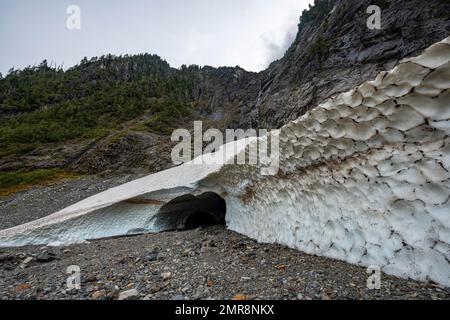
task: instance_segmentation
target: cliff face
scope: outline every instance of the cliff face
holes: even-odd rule
[[[283,58],[271,64],[267,70],[259,73],[248,72],[238,67],[223,67],[219,68],[190,66],[175,70],[157,56],[145,55],[120,57],[106,56],[84,61],[78,66],[66,72],[51,69],[45,64],[31,70],[26,70],[0,81],[0,172],[46,168],[66,168],[72,171],[94,173],[109,171],[129,171],[134,168],[143,168],[145,172],[154,172],[170,167],[170,134],[174,128],[192,128],[192,120],[204,120],[204,127],[227,128],[277,128],[301,115],[331,95],[351,89],[362,82],[374,78],[379,71],[390,69],[403,58],[415,55],[428,46],[450,35],[450,3],[445,0],[335,0],[319,0],[310,10],[303,12],[296,39]],[[369,15],[365,12],[371,3],[381,6],[382,30],[369,30],[366,25]],[[35,90],[36,80],[42,86]]]
[[[333,94],[351,89],[360,83],[373,78],[380,70],[388,70],[403,58],[417,54],[426,47],[450,35],[450,2],[439,0],[422,1],[418,0],[385,0],[381,1],[365,0],[341,0],[335,1],[322,1],[308,12],[304,13],[295,42],[282,59],[274,63],[265,71],[260,74],[261,85],[257,101],[249,108],[243,108],[239,124],[245,127],[255,125],[268,128],[279,127],[283,124],[298,117],[315,105]],[[366,11],[371,4],[378,4],[382,10],[381,16],[382,30],[369,30],[365,24],[369,15]]]

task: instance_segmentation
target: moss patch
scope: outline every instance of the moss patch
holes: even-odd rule
[[[37,185],[44,186],[50,185],[62,180],[69,179],[73,179],[81,176],[79,175],[62,171],[58,169],[39,169],[26,172],[4,172],[0,173],[0,197],[6,197],[19,192],[27,190]]]

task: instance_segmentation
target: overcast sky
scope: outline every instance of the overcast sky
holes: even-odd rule
[[[0,0],[0,71],[4,76],[11,67],[20,68],[29,65],[36,64],[45,59],[66,67],[76,64],[84,57],[98,56],[109,53],[118,54],[153,53],[159,55],[175,67],[186,64],[221,66],[239,66],[252,71],[260,71],[275,59],[280,58],[295,36],[301,12],[313,0],[69,0]],[[81,30],[69,30],[65,25],[69,16],[66,12],[68,5],[78,5],[81,10]]]

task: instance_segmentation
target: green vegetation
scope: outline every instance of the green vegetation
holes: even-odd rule
[[[47,185],[63,179],[69,179],[77,177],[77,175],[66,173],[60,170],[53,169],[47,170],[41,169],[43,170],[35,170],[27,172],[8,172],[4,173],[0,172],[0,197],[4,197],[12,194],[18,192],[23,191],[32,187],[36,185]]]
[[[84,139],[101,138],[124,122],[135,119],[145,114],[152,117],[145,129],[159,133],[167,133],[181,118],[189,116],[191,112],[191,94],[198,79],[198,67],[185,67],[181,70],[175,70],[157,56],[144,54],[145,55],[118,57],[109,55],[100,58],[84,59],[81,64],[65,72],[59,68],[48,66],[46,61],[35,67],[29,67],[21,71],[11,70],[5,78],[0,80],[0,157],[23,154],[32,150],[42,143],[56,143],[74,139]]]
[[[136,131],[149,131],[160,134],[169,135],[184,120],[191,115],[195,106],[193,96],[200,79],[201,68],[194,66],[184,67],[180,70],[172,69],[167,63],[156,56],[144,54],[135,56],[115,57],[110,55],[89,60],[85,59],[77,66],[65,71],[60,68],[49,66],[46,61],[35,67],[29,67],[22,70],[11,70],[5,78],[0,78],[0,158],[12,158],[26,154],[42,146],[52,145],[59,146],[70,140],[77,142],[86,142],[92,139],[99,139],[128,129]],[[44,185],[75,176],[64,171],[55,169],[26,171],[0,172],[0,197],[25,190],[35,185]]]

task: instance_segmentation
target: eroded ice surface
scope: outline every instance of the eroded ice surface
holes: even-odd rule
[[[331,98],[281,129],[280,140],[281,159],[279,173],[274,176],[263,176],[258,167],[235,165],[196,165],[189,163],[109,190],[45,218],[0,232],[0,246],[15,246],[31,244],[63,243],[126,234],[133,230],[156,231],[152,225],[152,218],[165,203],[181,195],[215,191],[225,199],[227,207],[227,225],[231,229],[263,242],[278,242],[308,253],[340,259],[363,266],[380,265],[386,273],[425,281],[431,280],[450,287],[450,38],[428,48],[421,56],[404,60],[391,71],[380,73],[375,80],[365,83],[350,91]],[[246,145],[241,140],[238,150],[243,153]]]

